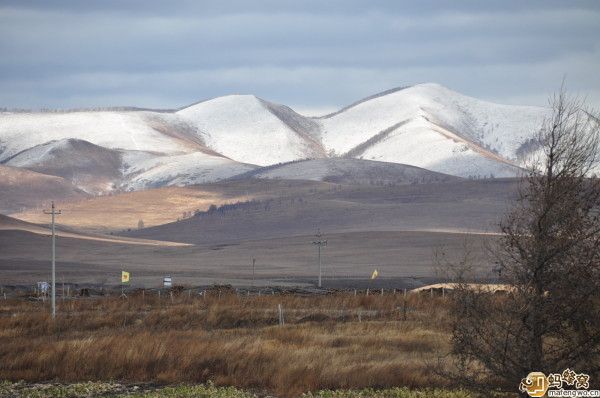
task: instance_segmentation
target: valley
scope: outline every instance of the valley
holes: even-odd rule
[[[156,287],[163,275],[171,274],[178,284],[199,285],[222,283],[237,285],[313,285],[317,259],[312,239],[320,230],[329,242],[323,253],[324,276],[328,287],[363,286],[374,268],[382,275],[375,283],[384,286],[418,287],[435,278],[435,253],[444,252],[450,259],[459,257],[467,244],[473,247],[478,277],[491,278],[491,263],[484,248],[497,238],[498,224],[514,199],[523,164],[538,149],[530,138],[548,110],[541,108],[497,105],[461,95],[442,86],[430,83],[385,91],[321,117],[305,117],[286,106],[249,95],[231,95],[202,101],[176,110],[107,109],[54,112],[0,112],[0,213],[7,215],[0,230],[0,270],[4,284],[26,284],[48,279],[49,217],[43,213],[53,199],[62,212],[58,217],[57,265],[61,279],[76,284],[117,284],[120,270],[132,272],[132,286]],[[251,259],[256,259],[256,281],[252,282]]]
[[[324,287],[366,286],[374,268],[381,274],[372,287],[417,287],[430,282],[436,273],[435,253],[443,251],[449,260],[458,259],[467,244],[474,253],[478,275],[483,278],[492,278],[490,261],[485,254],[485,245],[493,241],[497,230],[495,226],[512,200],[517,184],[515,180],[463,180],[392,186],[384,185],[347,185],[301,180],[241,180],[182,188],[165,188],[136,192],[72,203],[62,202],[57,245],[59,277],[70,283],[116,285],[122,268],[132,273],[132,286],[153,287],[160,285],[163,275],[172,275],[176,283],[187,285],[233,284],[237,286],[260,285],[312,285],[317,271],[316,249],[311,243],[317,230],[321,229],[329,243],[323,250]],[[6,284],[20,285],[48,279],[50,242],[47,228],[41,233],[17,226],[0,228],[0,271]],[[180,221],[146,218],[161,225],[122,229],[155,210],[163,218],[171,207],[169,203],[178,201],[201,211]],[[86,230],[94,236],[102,236],[107,239],[82,239],[71,232]],[[47,225],[49,216],[36,212],[34,221]],[[252,258],[256,259],[255,282],[252,281]],[[99,228],[102,219],[119,221]],[[134,213],[143,204],[149,213]],[[127,239],[139,240],[148,244],[123,241]],[[182,207],[171,215],[179,217]]]

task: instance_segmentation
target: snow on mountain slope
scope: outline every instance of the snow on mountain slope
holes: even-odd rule
[[[62,177],[89,193],[98,194],[112,190],[121,178],[121,155],[119,151],[101,147],[82,140],[70,138],[38,145],[21,152],[6,160],[4,164],[14,167],[19,167],[45,174]]]
[[[171,185],[189,185],[221,180],[256,168],[256,166],[239,163],[218,155],[212,154],[207,150],[178,155],[167,155],[155,152],[107,149],[82,140],[64,139],[35,146],[8,159],[3,163],[9,166],[24,168],[49,175],[62,177],[87,192],[93,194],[101,194],[115,190],[134,190]]]
[[[223,157],[210,155],[202,152],[195,152],[190,154],[166,156],[155,156],[145,153],[124,153],[125,173],[127,179],[123,187],[128,190],[135,190],[165,186],[183,186],[218,181],[255,169],[257,166],[239,163]]]
[[[366,147],[354,155],[360,158],[388,162],[401,162],[441,173],[464,177],[513,177],[519,173],[519,169],[513,164],[506,161],[497,155],[465,140],[451,132],[437,126],[433,126],[424,119],[414,119],[389,132],[386,136]]]
[[[394,89],[366,98],[325,117],[311,118],[302,116],[286,106],[269,102],[250,95],[230,95],[201,102],[177,111],[120,110],[43,113],[0,113],[0,163],[64,177],[89,193],[98,194],[117,189],[140,189],[165,185],[185,185],[224,179],[254,170],[254,165],[266,166],[309,158],[322,159],[330,156],[372,160],[410,165],[457,176],[515,176],[522,160],[534,146],[529,140],[548,111],[544,108],[497,105],[464,96],[436,84],[422,84],[402,89]],[[342,174],[350,164],[300,161],[276,172],[311,179],[329,177]],[[386,175],[388,169],[368,168]],[[358,173],[363,178],[372,177]]]
[[[247,177],[269,179],[294,179],[356,184],[384,184],[399,185],[430,182],[440,182],[456,180],[460,180],[460,178],[402,164],[355,159],[333,158],[317,159],[298,161],[260,168],[239,176],[239,178]]]
[[[314,121],[297,114],[289,108],[264,101],[252,95],[231,95],[202,102],[180,110],[176,113],[187,120],[198,129],[207,145],[215,151],[239,162],[266,165],[294,160],[302,158],[324,157],[325,153],[316,135],[319,127]]]
[[[85,112],[50,113],[0,113],[0,161],[4,160],[34,146],[69,138],[75,138],[87,141],[93,144],[114,149],[157,151],[168,153],[190,152],[194,147],[191,143],[178,137],[166,134],[152,127],[152,120],[155,124],[166,123],[163,118],[173,118],[173,116],[147,112],[130,112],[91,111]]]
[[[499,175],[512,174],[503,161],[494,168],[495,163],[501,159],[517,163],[519,148],[526,143],[540,126],[547,113],[546,108],[500,105],[482,101],[459,94],[437,84],[421,84],[403,89],[391,90],[319,119],[322,127],[322,140],[326,149],[333,149],[337,154],[410,164],[421,167],[438,166],[432,170],[463,176],[471,175],[480,165],[485,165],[485,171],[476,174],[495,173]],[[488,160],[477,159],[482,157]]]
[[[63,177],[88,193],[101,194],[117,189],[139,189],[164,185],[181,185],[213,181],[251,170],[252,166],[232,161],[206,147],[196,127],[174,113],[139,111],[85,111],[60,113],[0,113],[0,163]]]

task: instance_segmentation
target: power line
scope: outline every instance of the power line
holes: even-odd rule
[[[51,211],[44,210],[43,213],[46,214],[51,214],[52,245],[52,292],[51,298],[52,312],[52,318],[55,319],[56,315],[56,289],[55,258],[55,240],[56,242],[55,233],[55,216],[62,214],[60,210],[56,211],[54,201],[51,201]]]
[[[327,240],[323,240],[323,237],[320,231],[318,228],[316,236],[315,234],[316,240],[312,242],[313,245],[317,245],[318,251],[318,287],[322,287],[322,273],[321,252],[321,247],[323,246],[327,246]]]

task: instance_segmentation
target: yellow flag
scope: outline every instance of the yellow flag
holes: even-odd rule
[[[122,279],[121,277],[122,283],[128,283],[130,279],[130,275],[129,272],[125,271],[122,271]]]
[[[376,278],[377,277],[379,273],[378,273],[377,269],[375,269],[372,274],[371,278],[372,280]]]

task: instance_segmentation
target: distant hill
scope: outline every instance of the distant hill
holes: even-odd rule
[[[408,166],[462,178],[513,177],[519,174],[525,157],[539,149],[532,137],[549,110],[538,107],[498,105],[462,95],[437,84],[428,83],[390,90],[367,97],[329,115],[317,118],[304,117],[288,107],[250,95],[230,95],[199,102],[181,109],[156,111],[133,108],[113,108],[67,112],[0,112],[0,163],[63,178],[80,189],[94,195],[175,185],[183,186],[224,180],[247,173],[268,178],[285,175],[312,180],[327,180],[362,184],[369,180],[387,183],[404,183],[415,179],[416,174]],[[404,165],[399,168],[353,163],[351,158]],[[418,178],[430,179],[423,172]],[[303,159],[314,160],[290,164]],[[259,167],[272,167],[257,171]]]
[[[90,193],[100,193],[111,190],[111,185],[119,182],[121,178],[121,155],[117,150],[109,149],[89,143],[89,142],[72,138],[67,138],[56,141],[52,141],[32,147],[16,154],[5,161],[5,165],[22,168],[45,174],[61,177]]]
[[[291,108],[265,101],[251,95],[230,95],[209,100],[178,111],[177,115],[183,118],[196,127],[209,147],[230,158],[242,162],[265,166],[275,163],[310,157],[326,157],[326,152],[319,140],[319,123],[295,113]]]
[[[295,180],[309,180],[348,184],[375,185],[399,185],[425,183],[456,181],[460,180],[460,178],[431,171],[412,166],[402,164],[355,159],[335,158],[326,158],[297,161],[259,168],[233,178],[253,178]]]
[[[40,208],[49,204],[51,200],[62,201],[68,201],[84,199],[90,195],[79,189],[68,181],[60,177],[46,175],[28,170],[0,165],[0,213],[11,213],[20,211],[29,208]]]
[[[242,241],[314,234],[318,227],[324,232],[391,231],[426,231],[486,233],[496,231],[498,222],[514,199],[518,183],[517,179],[501,179],[472,181],[455,179],[450,181],[409,185],[384,186],[327,184],[299,194],[279,192],[276,196],[227,204],[200,212],[195,216],[180,221],[134,231],[125,232],[125,236],[199,244],[234,244]]]

